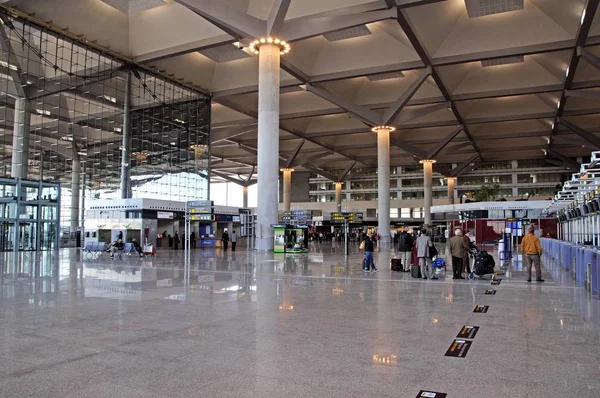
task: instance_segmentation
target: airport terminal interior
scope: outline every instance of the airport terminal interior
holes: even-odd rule
[[[425,397],[600,398],[600,0],[0,0],[0,397],[169,397]]]

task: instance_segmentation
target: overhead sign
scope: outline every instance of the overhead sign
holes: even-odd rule
[[[204,200],[202,201],[191,201],[187,202],[187,210],[189,214],[211,214],[213,211],[213,202],[209,200]]]
[[[158,211],[157,214],[157,218],[160,219],[174,219],[174,213],[172,212],[166,212]]]
[[[331,222],[336,223],[343,223],[347,221],[350,223],[363,223],[363,212],[357,212],[356,213],[350,212],[336,212],[331,214],[331,219],[330,217]]]
[[[211,214],[195,214],[193,215],[189,215],[189,220],[192,221],[213,221],[213,215]]]

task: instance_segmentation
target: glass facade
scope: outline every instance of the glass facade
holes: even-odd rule
[[[0,138],[1,163],[0,176],[16,177],[19,165],[24,164],[22,178],[61,183],[61,225],[68,228],[71,217],[71,186],[77,182],[85,199],[133,197],[183,201],[209,198],[210,122],[210,99],[207,95],[138,65],[129,63],[115,54],[99,51],[72,37],[68,37],[19,19],[5,17],[5,23],[1,25],[0,38],[5,44],[0,51],[0,123],[2,127]],[[121,175],[126,176],[126,193],[121,192]]]

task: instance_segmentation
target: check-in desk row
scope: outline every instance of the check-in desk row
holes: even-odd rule
[[[578,244],[554,239],[542,238],[541,242],[544,253],[559,264],[564,271],[568,272],[579,285],[585,285],[586,289],[595,295],[600,295],[600,247],[585,246]]]

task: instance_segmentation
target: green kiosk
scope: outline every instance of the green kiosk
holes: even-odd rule
[[[284,224],[273,225],[274,231],[274,253],[307,253],[308,251],[307,244],[308,226],[296,226]]]

